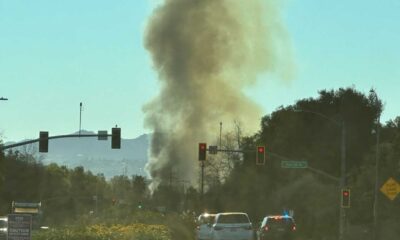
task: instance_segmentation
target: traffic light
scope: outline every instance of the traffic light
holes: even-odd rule
[[[263,146],[259,146],[257,147],[256,160],[256,165],[265,165],[266,160],[265,157],[266,159],[265,151],[265,147]]]
[[[49,136],[48,132],[44,131],[40,131],[39,138],[39,152],[48,152],[48,134]]]
[[[205,161],[206,159],[207,144],[205,143],[199,143],[199,161]]]
[[[112,128],[112,134],[111,145],[112,149],[120,149],[121,147],[121,129],[119,128]]]
[[[341,194],[341,204],[342,208],[350,208],[350,189],[342,189]]]

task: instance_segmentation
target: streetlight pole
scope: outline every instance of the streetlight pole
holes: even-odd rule
[[[341,145],[340,149],[341,155],[340,173],[339,190],[339,194],[346,185],[346,126],[345,121],[339,122],[321,113],[307,110],[297,109],[296,108],[295,112],[301,112],[310,113],[316,115],[317,115],[328,120],[337,126],[341,128]],[[339,201],[339,235],[338,239],[343,240],[343,238],[345,230],[345,221],[346,219],[345,210],[342,206],[340,198]]]
[[[378,239],[378,201],[379,181],[379,158],[380,150],[379,152],[380,136],[380,114],[377,119],[376,134],[376,141],[375,170],[375,184],[374,195],[373,214],[374,222],[373,220],[374,228],[374,229],[373,234],[374,232],[373,240]]]
[[[80,109],[79,124],[79,135],[81,135],[81,127],[82,113],[82,102],[80,102]]]
[[[346,127],[345,122],[343,119],[341,126],[341,154],[341,167],[340,186],[340,192],[346,185]],[[339,225],[340,223],[339,230],[339,240],[342,240],[343,238],[344,233],[345,229],[345,222],[346,218],[345,214],[345,210],[341,205],[341,201],[339,204],[340,212],[340,216]]]
[[[220,134],[219,138],[220,136],[219,143],[219,148],[222,149],[222,122],[220,122]]]

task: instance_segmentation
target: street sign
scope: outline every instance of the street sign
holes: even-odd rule
[[[218,152],[218,146],[209,146],[209,153],[212,154],[217,154]]]
[[[308,166],[308,162],[306,161],[281,161],[281,168],[307,168]]]
[[[393,201],[400,192],[400,185],[396,180],[391,177],[391,178],[388,179],[380,189],[381,192],[391,200]]]
[[[108,134],[106,130],[99,130],[98,133],[98,140],[107,140],[108,138]]]
[[[27,214],[9,214],[8,217],[8,240],[31,240],[32,224],[32,216]]]

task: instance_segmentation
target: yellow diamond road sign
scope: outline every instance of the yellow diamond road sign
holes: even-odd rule
[[[395,179],[391,178],[390,177],[380,189],[381,192],[387,196],[390,200],[394,200],[396,197],[400,192],[400,185]]]

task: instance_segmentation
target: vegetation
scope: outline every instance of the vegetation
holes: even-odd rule
[[[239,147],[244,150],[255,150],[257,145],[265,145],[269,154],[266,166],[255,166],[255,153],[245,153],[241,161],[237,162],[226,180],[221,184],[212,184],[205,198],[207,207],[213,211],[238,210],[248,212],[255,223],[268,214],[279,214],[293,210],[300,234],[306,235],[307,238],[320,238],[324,236],[337,237],[338,228],[340,192],[338,182],[324,176],[302,169],[285,169],[280,166],[280,160],[307,160],[309,165],[336,177],[340,177],[342,123],[346,127],[346,185],[351,189],[352,198],[351,208],[346,210],[348,234],[356,238],[372,236],[373,222],[373,210],[375,187],[375,168],[377,144],[379,145],[379,176],[378,183],[379,189],[390,176],[400,181],[400,117],[382,125],[377,121],[383,109],[381,103],[373,91],[367,96],[351,88],[334,91],[321,91],[316,99],[304,99],[291,106],[279,108],[270,115],[263,117],[260,131],[253,136],[243,138]],[[378,221],[381,235],[388,234],[399,237],[400,233],[390,224],[400,221],[400,198],[391,201],[378,191]],[[377,132],[379,132],[379,142],[377,142]]]
[[[84,239],[89,240],[136,240],[172,240],[171,235],[168,228],[162,225],[154,225],[134,224],[129,225],[94,225],[83,227],[70,227],[62,228],[51,230],[35,232],[33,236],[33,240],[44,240],[48,239],[55,240],[80,240]]]
[[[310,166],[339,178],[340,171],[342,123],[346,131],[346,184],[351,190],[351,208],[346,210],[348,239],[367,239],[372,236],[376,157],[379,156],[379,188],[390,176],[400,181],[400,117],[383,124],[377,121],[384,107],[372,90],[367,96],[351,88],[332,91],[321,91],[318,97],[300,100],[293,105],[279,108],[273,113],[262,118],[259,132],[252,136],[242,136],[241,125],[235,122],[235,131],[224,135],[222,140],[223,148],[253,150],[259,145],[266,145],[268,158],[265,166],[255,166],[255,153],[250,151],[244,154],[230,153],[210,156],[206,166],[205,195],[201,197],[198,190],[172,178],[170,182],[162,184],[151,196],[148,191],[146,179],[140,176],[117,176],[107,182],[103,175],[94,175],[80,167],[71,169],[53,164],[44,166],[30,154],[17,152],[0,153],[0,214],[8,213],[11,201],[40,201],[44,204],[43,224],[58,227],[72,224],[85,226],[77,231],[87,237],[81,239],[101,239],[92,230],[109,233],[111,229],[125,229],[130,234],[144,224],[150,224],[145,228],[154,230],[153,224],[170,233],[173,239],[193,239],[194,216],[205,210],[212,212],[229,211],[244,211],[249,213],[255,226],[264,215],[293,211],[298,227],[299,235],[312,239],[318,239],[324,236],[336,237],[338,230],[339,189],[337,181],[304,169],[284,169],[279,166],[282,159],[307,160]],[[392,202],[379,192],[377,204],[379,235],[400,236],[399,229],[392,224],[400,222],[400,196]],[[68,231],[62,228],[54,231]]]

